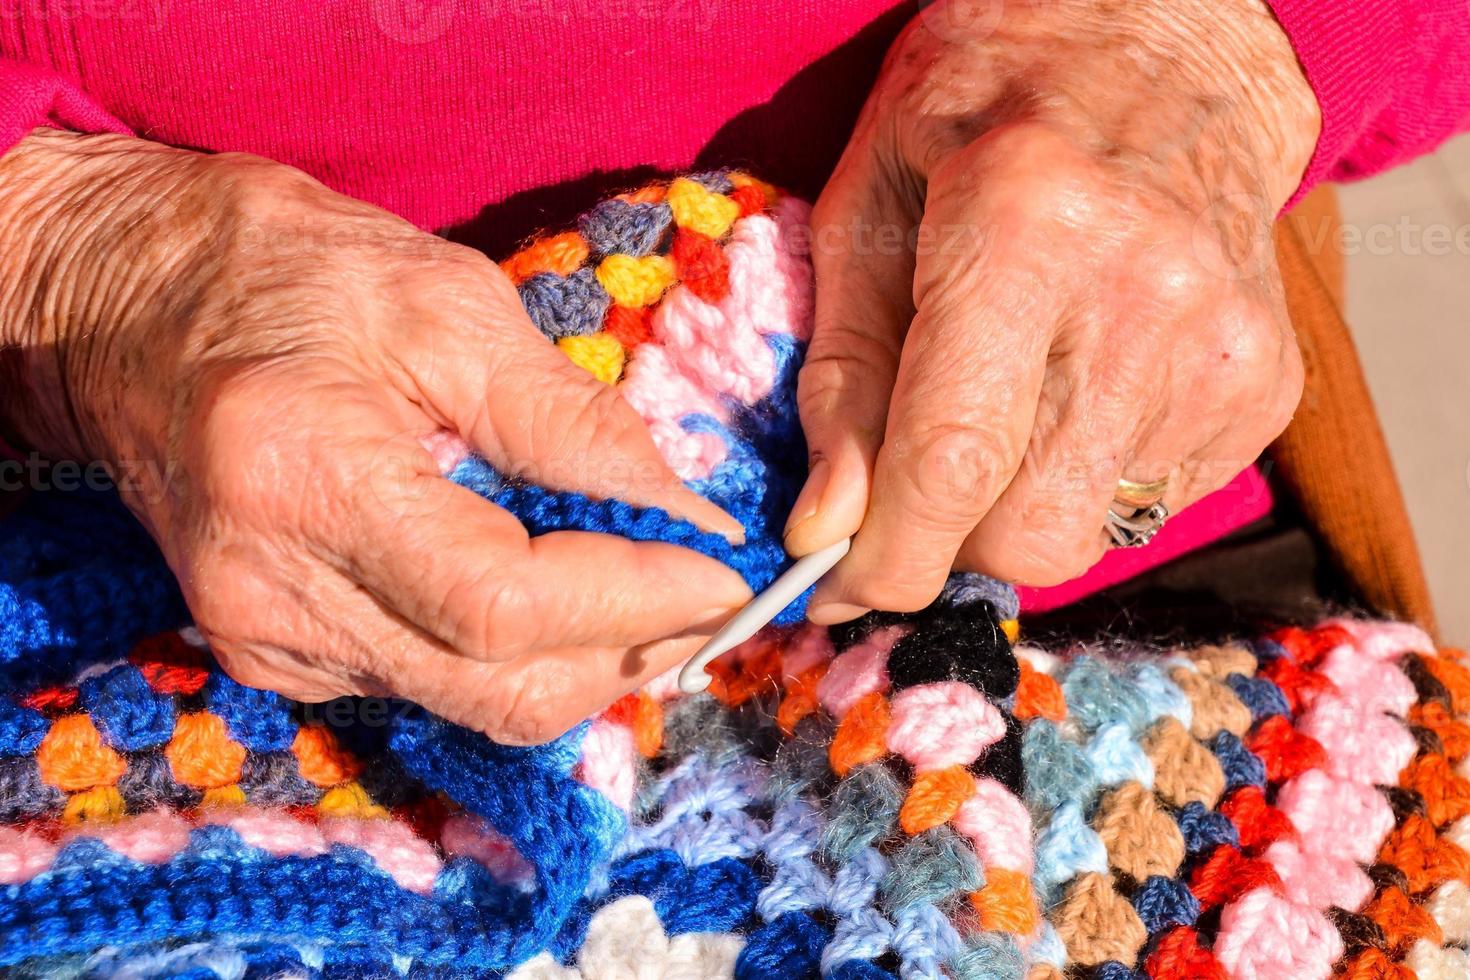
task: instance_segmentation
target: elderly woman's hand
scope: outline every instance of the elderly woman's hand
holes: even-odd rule
[[[1286,425],[1300,395],[1302,370],[1270,245],[1270,225],[1297,185],[1315,144],[1320,112],[1287,40],[1262,0],[942,0],[924,10],[898,41],[814,218],[818,322],[799,390],[814,470],[788,526],[787,547],[801,554],[857,532],[851,553],[818,589],[811,617],[821,623],[850,618],[868,607],[912,611],[934,598],[952,564],[1029,584],[1051,584],[1082,572],[1103,553],[1105,516],[1119,479],[1172,478],[1166,504],[1174,511],[1233,478]]]
[[[739,524],[682,485],[661,461],[642,422],[613,390],[579,371],[532,327],[502,271],[480,254],[435,238],[374,207],[338,195],[291,168],[242,155],[202,156],[130,139],[39,131],[0,160],[0,319],[12,383],[3,390],[7,418],[22,440],[53,456],[149,464],[164,478],[124,494],[159,542],[214,653],[236,679],[306,699],[370,692],[399,694],[507,742],[548,739],[687,655],[749,592],[733,570],[688,550],[589,533],[556,533],[531,540],[514,517],[443,478],[419,439],[445,428],[459,433],[496,466],[556,486],[665,507],[709,528],[736,535]]]

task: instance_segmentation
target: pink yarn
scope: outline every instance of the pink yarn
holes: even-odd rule
[[[1394,815],[1385,798],[1374,786],[1347,781],[1318,770],[1310,770],[1291,780],[1279,792],[1276,804],[1291,820],[1299,832],[1302,849],[1308,853],[1367,864],[1372,864],[1383,841],[1394,826]]]
[[[893,697],[890,708],[890,723],[886,736],[888,748],[909,761],[919,772],[972,763],[987,746],[999,740],[1005,734],[1005,723],[998,710],[975,688],[963,682],[947,681],[908,688]]]
[[[1310,710],[1298,719],[1297,729],[1322,744],[1327,752],[1326,772],[1339,778],[1370,785],[1395,785],[1399,774],[1417,752],[1417,742],[1400,720],[1381,712],[1365,712],[1355,703],[1335,694],[1320,696]]]
[[[583,741],[582,756],[577,775],[581,782],[602,793],[624,811],[631,807],[637,783],[637,753],[633,734],[628,727],[600,717],[592,722]]]
[[[1325,909],[1333,905],[1356,912],[1372,897],[1374,889],[1371,881],[1361,867],[1351,859],[1305,850],[1302,842],[1284,839],[1269,846],[1263,856],[1276,869],[1282,880],[1284,892],[1288,899],[1306,908]]]
[[[282,811],[253,807],[243,807],[236,809],[217,809],[201,813],[201,824],[216,823],[229,827],[237,833],[247,845],[258,848],[276,857],[291,856],[313,856],[325,853],[329,848],[318,825],[297,819]]]
[[[1355,644],[1361,653],[1376,660],[1384,661],[1395,660],[1408,652],[1433,653],[1437,646],[1423,629],[1413,624],[1384,622],[1368,622],[1350,619],[1331,620],[1328,625],[1338,626],[1353,636]]]
[[[530,880],[534,872],[531,866],[508,839],[501,835],[480,818],[469,814],[459,814],[448,818],[440,830],[440,844],[446,855],[467,857],[484,866],[497,881],[505,884],[520,883]]]
[[[18,885],[30,880],[51,866],[59,849],[55,844],[40,835],[27,830],[21,830],[9,825],[0,825],[0,885]]]
[[[1341,693],[1369,711],[1386,711],[1403,716],[1416,701],[1417,695],[1412,683],[1395,664],[1358,656],[1350,647],[1340,647],[1328,655],[1319,670],[1335,684]]]
[[[810,338],[813,325],[814,289],[808,242],[811,205],[799,197],[785,195],[776,203],[771,216],[757,216],[738,223],[726,248],[731,262],[729,273],[730,292],[722,304],[750,312],[752,324],[761,334],[788,334],[803,342]]]
[[[1331,975],[1333,963],[1343,954],[1342,943],[1337,929],[1318,911],[1292,902],[1267,886],[1253,890],[1227,906],[1222,913],[1219,934],[1214,946],[1215,955],[1235,980],[1324,980]]]
[[[836,718],[841,719],[856,702],[871,692],[887,690],[888,684],[886,666],[887,656],[898,639],[908,630],[906,626],[889,626],[875,631],[866,639],[833,659],[829,668],[818,683],[816,693],[821,706]]]
[[[404,889],[421,894],[429,894],[442,865],[433,845],[419,836],[407,825],[396,820],[351,818],[332,818],[321,821],[320,828],[327,841],[363,851]]]
[[[165,863],[189,845],[191,824],[176,812],[168,809],[159,809],[113,823],[82,826],[71,837],[92,837],[98,839],[113,851],[141,863]]]
[[[954,828],[971,841],[983,867],[998,867],[1030,874],[1033,869],[1032,825],[1029,814],[1019,799],[1001,784],[990,778],[976,779],[974,794],[962,804],[952,821]]]
[[[682,427],[681,420],[692,415],[708,415],[720,421],[728,419],[726,410],[705,388],[683,375],[662,346],[645,343],[627,363],[618,389],[622,396],[647,423],[656,446],[675,473],[685,480],[705,479],[725,458],[729,449],[723,440],[711,433],[690,433]]]
[[[789,684],[806,671],[833,659],[834,649],[828,629],[807,623],[798,628],[782,655],[782,682]]]

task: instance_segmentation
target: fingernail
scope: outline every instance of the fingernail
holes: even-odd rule
[[[830,462],[822,457],[812,466],[807,480],[799,494],[786,524],[785,536],[789,537],[799,530],[801,526],[816,516],[820,508],[824,494],[830,478]]]
[[[745,529],[740,522],[713,502],[690,491],[686,515],[692,523],[707,532],[721,534],[731,545],[738,546],[745,542]]]
[[[817,605],[809,606],[806,617],[814,624],[824,626],[851,621],[871,611],[866,607],[840,602],[825,602]]]

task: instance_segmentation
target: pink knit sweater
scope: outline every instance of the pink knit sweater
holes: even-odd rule
[[[203,4],[162,0],[11,1],[0,25],[0,152],[38,125],[126,132],[185,148],[248,151],[301,167],[334,188],[501,256],[526,232],[576,213],[609,191],[639,182],[650,171],[739,163],[806,196],[815,196],[838,155],[887,46],[914,8],[894,0],[516,0],[220,0]],[[1464,0],[1272,0],[1321,101],[1326,125],[1302,190],[1323,180],[1366,175],[1424,152],[1470,123],[1470,8]],[[1099,585],[1227,530],[1261,511],[1259,484],[1248,480],[1233,491],[1195,506],[1168,529],[1175,544],[1110,556]]]

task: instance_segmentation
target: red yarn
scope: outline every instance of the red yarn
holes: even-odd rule
[[[1209,950],[1203,948],[1199,945],[1197,932],[1192,928],[1180,926],[1165,934],[1145,963],[1145,971],[1152,980],[1229,980],[1229,974]]]
[[[1353,640],[1352,634],[1339,625],[1329,624],[1308,630],[1297,627],[1286,627],[1272,634],[1270,638],[1287,649],[1297,664],[1307,667],[1313,666],[1332,650],[1344,644],[1350,644]]]
[[[1236,790],[1218,808],[1236,827],[1241,847],[1247,850],[1259,849],[1296,832],[1289,818],[1279,810],[1267,804],[1264,793],[1259,787],[1247,786]]]
[[[749,185],[735,189],[727,195],[739,205],[741,218],[760,213],[766,209],[767,205],[765,194],[760,188],[754,185]]]
[[[129,658],[142,672],[149,686],[160,694],[191,695],[202,689],[209,676],[204,653],[186,643],[175,633],[166,633],[144,639],[135,646]]]
[[[1315,671],[1305,669],[1287,658],[1280,658],[1271,662],[1260,670],[1260,675],[1276,684],[1282,691],[1292,712],[1298,713],[1311,704],[1320,694],[1336,692],[1336,687],[1328,677]]]
[[[727,295],[729,290],[729,262],[724,250],[712,238],[691,230],[682,228],[675,235],[670,251],[681,281],[695,295],[709,303],[717,303]]]
[[[652,306],[635,309],[616,304],[609,306],[604,323],[604,329],[628,350],[652,339],[651,318]]]
[[[1322,767],[1326,760],[1325,750],[1316,740],[1297,731],[1286,717],[1277,715],[1262,721],[1246,738],[1247,747],[1264,762],[1268,779],[1273,782],[1285,781],[1309,769]]]
[[[76,705],[78,698],[78,688],[56,686],[41,689],[18,699],[18,703],[25,707],[38,711],[48,716],[72,710]]]
[[[1228,844],[1221,844],[1214,850],[1206,861],[1196,867],[1190,878],[1190,889],[1203,908],[1208,909],[1227,902],[1261,885],[1280,886],[1281,880],[1276,870],[1267,861],[1247,857],[1238,849]]]

